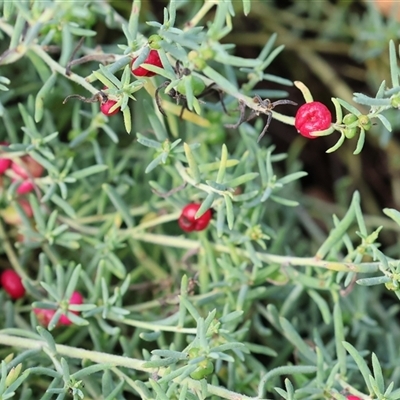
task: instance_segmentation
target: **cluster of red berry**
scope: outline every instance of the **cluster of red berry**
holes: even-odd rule
[[[14,300],[15,300],[25,297],[25,287],[24,287],[20,276],[12,269],[7,269],[0,275],[0,281],[1,285],[6,293]],[[47,326],[49,322],[54,315],[56,310],[52,309],[34,308],[33,310],[36,315],[38,319],[43,325]],[[69,302],[70,305],[78,305],[83,303],[83,297],[81,293],[75,290],[71,296]],[[64,314],[62,314],[58,322],[58,325],[71,325],[72,321]],[[69,311],[77,315],[80,314],[76,311]]]
[[[329,128],[332,122],[332,115],[328,108],[322,103],[316,101],[312,101],[302,105],[298,110],[295,117],[295,126],[299,133],[303,136],[310,139],[314,139],[318,136],[313,136],[312,132],[325,130]],[[116,114],[120,111],[119,107],[111,110],[117,101],[105,97],[100,106],[100,109],[103,114],[107,116],[111,116]],[[131,73],[137,77],[151,77],[157,74],[143,67],[139,66],[133,69],[133,65],[137,58],[131,60]],[[157,50],[152,49],[143,63],[163,68],[163,65]]]
[[[112,107],[118,102],[111,99],[105,98],[100,105],[100,110],[103,114],[107,116],[111,116],[117,114],[120,110],[119,106],[111,111]],[[150,64],[163,69],[163,65],[159,56],[157,50],[150,50],[149,54],[144,62],[146,64]],[[133,64],[137,58],[133,58],[131,64],[131,73],[137,77],[151,77],[157,74],[153,72],[148,70],[141,66],[134,69],[132,69]],[[107,90],[107,87],[103,88]]]

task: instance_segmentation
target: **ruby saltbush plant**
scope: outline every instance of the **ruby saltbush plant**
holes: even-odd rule
[[[261,2],[239,1],[170,2],[164,10],[164,21],[150,21],[140,0],[129,1],[130,12],[120,13],[108,2],[1,1],[0,106],[1,128],[0,225],[0,267],[3,272],[0,294],[0,398],[37,399],[220,399],[398,399],[400,331],[396,322],[399,294],[399,256],[397,248],[385,253],[378,240],[382,227],[398,231],[400,212],[385,208],[377,226],[363,216],[359,192],[354,193],[346,211],[332,216],[328,233],[306,211],[307,202],[298,181],[306,175],[298,158],[298,141],[286,153],[277,152],[268,134],[271,120],[279,120],[308,138],[340,132],[340,139],[331,152],[358,135],[356,154],[361,151],[374,119],[390,130],[384,111],[398,108],[399,80],[395,44],[390,42],[391,84],[383,82],[375,98],[355,93],[354,101],[371,108],[367,113],[338,98],[332,98],[336,116],[312,96],[305,82],[293,82],[305,98],[305,106],[290,100],[284,88],[294,85],[287,78],[266,73],[285,46],[275,46],[276,34],[271,36],[256,59],[241,58],[224,39],[235,25],[235,15],[250,13],[253,6],[262,7]],[[30,158],[43,169],[39,175],[26,163],[27,177],[34,178],[33,191],[20,193],[11,164]],[[282,90],[259,90],[257,85],[266,80],[280,85]],[[182,230],[181,218],[188,204],[196,204]],[[18,292],[10,291],[9,270],[21,285]],[[274,110],[286,104],[297,118]],[[319,104],[319,110],[309,113],[312,104]]]

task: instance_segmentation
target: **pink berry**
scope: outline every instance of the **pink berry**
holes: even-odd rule
[[[32,181],[27,179],[23,181],[19,181],[21,182],[18,186],[16,192],[19,194],[25,194],[30,192],[34,190],[34,185]],[[13,181],[15,181],[14,179]]]
[[[3,175],[10,167],[13,161],[5,156],[1,156],[3,157],[0,157],[0,175]],[[10,145],[6,142],[0,142],[0,146],[7,146]]]
[[[159,56],[158,51],[154,50],[150,50],[148,56],[144,62],[144,63],[153,65],[158,67],[163,68],[163,65]],[[151,77],[157,74],[153,72],[148,70],[143,67],[140,66],[132,70],[132,74],[136,76],[142,76]],[[132,59],[131,68],[133,64],[137,58]]]
[[[362,399],[357,396],[352,395],[348,395],[347,397],[346,395],[347,400],[360,400]]]
[[[1,275],[0,281],[5,291],[9,294],[12,299],[17,299],[22,298],[25,294],[25,289],[23,285],[20,277],[15,271],[11,269],[6,269]]]
[[[332,117],[331,113],[327,107],[323,104],[315,101],[303,104],[298,110],[295,117],[295,126],[299,133],[303,136],[310,139],[314,139],[318,137],[310,135],[312,132],[324,130],[330,127],[332,121]]]

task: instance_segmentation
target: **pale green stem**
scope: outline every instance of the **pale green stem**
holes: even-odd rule
[[[108,363],[116,366],[128,368],[146,372],[151,372],[151,369],[145,368],[143,366],[144,361],[137,359],[119,356],[95,351],[87,350],[80,348],[56,344],[56,349],[58,354],[67,357],[79,359],[86,359],[98,363]],[[33,349],[45,348],[48,345],[43,341],[25,338],[2,334],[0,332],[0,344],[18,348]]]
[[[41,46],[37,45],[32,45],[31,50],[35,52],[50,68],[53,71],[57,72],[63,76],[77,83],[83,87],[91,93],[96,94],[99,90],[86,81],[86,79],[72,72],[69,76],[65,75],[65,67],[63,67],[54,60],[43,50]]]
[[[85,359],[97,363],[102,363],[109,364],[115,367],[124,367],[130,369],[151,373],[156,372],[158,376],[162,376],[169,372],[167,368],[147,368],[143,367],[145,361],[133,358],[115,355],[63,345],[56,344],[56,350],[59,355],[82,360]],[[13,336],[0,333],[0,344],[13,347],[28,349],[34,349],[47,348],[47,343],[43,341]],[[210,395],[214,395],[224,399],[235,400],[255,400],[255,398],[249,397],[229,390],[225,388],[213,385],[207,384],[207,390]],[[180,381],[179,377],[173,379],[181,385],[187,383],[188,387],[197,391],[201,391],[202,387],[201,382],[190,378],[186,378]],[[125,374],[113,367],[113,372],[120,376],[121,378],[125,379]],[[130,380],[128,384],[133,383]]]
[[[152,331],[156,332],[157,331],[162,331],[180,333],[190,334],[195,335],[198,330],[195,328],[187,328],[157,324],[149,322],[140,321],[126,318],[123,319],[111,317],[113,316],[108,316],[107,319],[127,325]]]
[[[347,262],[333,262],[321,260],[315,257],[297,257],[276,255],[267,253],[255,252],[256,256],[262,261],[266,263],[272,263],[284,265],[307,266],[311,266],[335,271],[356,272],[375,272],[379,270],[379,262],[369,263],[362,263],[358,264]],[[143,241],[149,243],[178,248],[189,249],[196,249],[201,247],[201,243],[197,240],[187,239],[183,237],[176,237],[141,232],[132,235],[134,239]],[[213,246],[216,251],[223,253],[231,253],[229,247],[223,245],[215,244]],[[248,252],[242,249],[236,249],[237,254],[243,257],[249,258]]]

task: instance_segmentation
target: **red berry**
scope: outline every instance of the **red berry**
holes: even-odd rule
[[[11,168],[15,174],[19,175],[20,177],[25,179],[30,177],[30,176],[34,177],[38,177],[42,176],[44,169],[42,165],[40,164],[29,155],[25,155],[20,159],[18,163],[12,161]]]
[[[362,399],[358,397],[353,395],[349,395],[345,397],[348,399],[346,400],[360,400]]]
[[[159,56],[158,52],[155,50],[150,50],[148,56],[144,62],[144,63],[153,65],[158,67],[163,68],[163,65]],[[142,76],[151,77],[157,74],[144,68],[140,66],[132,70],[132,74],[136,76]],[[137,58],[133,58],[131,65],[131,69],[133,64]]]
[[[13,161],[5,156],[2,157],[0,157],[0,175],[4,174],[6,170],[8,170],[10,167]],[[6,142],[0,142],[0,146],[7,146],[10,145]]]
[[[70,299],[69,304],[82,304],[83,302],[83,298],[82,294],[76,291],[74,291]],[[60,316],[59,322],[60,324],[65,325],[71,325],[72,323],[72,321],[64,314]],[[77,315],[80,313],[77,311],[69,311]]]
[[[114,100],[106,100],[105,102],[101,103],[100,108],[101,112],[105,115],[107,116],[111,116],[116,114],[120,111],[120,107],[116,108],[114,111],[110,111],[110,109],[118,102]]]
[[[25,294],[25,289],[23,285],[20,277],[15,271],[11,269],[7,269],[2,273],[1,278],[1,284],[6,292],[9,294],[12,299],[17,299],[22,298]]]
[[[310,139],[314,139],[318,137],[310,135],[310,133],[327,129],[331,125],[332,119],[331,113],[327,107],[323,104],[319,102],[313,101],[315,102],[306,103],[301,106],[298,110],[295,117],[295,126],[299,133],[303,136]]]
[[[201,231],[206,229],[212,217],[212,211],[209,209],[201,216],[195,220],[195,213],[200,209],[201,204],[197,203],[190,203],[184,207],[180,216],[178,220],[178,223],[182,230],[186,232],[197,231]]]

